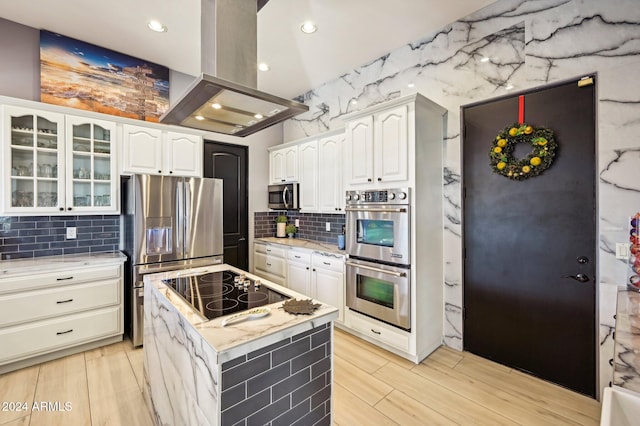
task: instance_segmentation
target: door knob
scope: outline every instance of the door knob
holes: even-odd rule
[[[587,275],[580,273],[579,273],[575,275],[567,275],[562,277],[565,278],[571,278],[579,282],[583,282],[581,283],[587,282],[589,281],[589,277]]]
[[[577,262],[581,264],[585,264],[589,263],[589,258],[585,256],[580,256],[576,259],[577,261]]]

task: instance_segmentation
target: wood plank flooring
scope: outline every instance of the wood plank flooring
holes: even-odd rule
[[[473,355],[441,347],[418,366],[340,330],[336,329],[334,348],[334,426],[373,425],[599,425],[600,403],[591,399]],[[0,402],[27,402],[27,411],[0,411],[0,425],[20,426],[59,425],[69,426],[136,425],[146,426],[152,424],[141,394],[143,349],[133,349],[128,340],[116,344],[59,359],[0,376]],[[71,403],[71,411],[32,411],[33,402]]]

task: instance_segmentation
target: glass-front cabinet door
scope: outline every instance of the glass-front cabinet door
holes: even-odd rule
[[[64,167],[64,115],[55,113],[5,106],[3,110],[3,118],[4,160],[5,170],[3,178],[5,182],[4,210],[8,212],[21,213],[58,212],[64,209],[64,178],[59,173]]]
[[[105,121],[73,116],[66,116],[67,150],[67,205],[76,211],[89,210],[93,212],[99,211],[112,212],[117,211],[116,188],[117,179],[116,170],[116,145],[115,141],[116,129],[115,123]]]

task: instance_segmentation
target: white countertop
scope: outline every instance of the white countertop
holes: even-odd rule
[[[277,244],[285,246],[297,248],[302,248],[317,251],[346,256],[345,250],[340,250],[336,244],[315,241],[295,238],[262,237],[264,238],[257,238],[253,241]]]
[[[105,264],[116,264],[126,261],[126,256],[120,252],[102,252],[98,253],[91,253],[67,255],[48,256],[20,259],[0,260],[0,276],[6,276],[14,274],[27,274],[53,272],[59,270],[82,266],[94,266]]]
[[[218,354],[218,362],[224,362],[299,333],[337,319],[338,315],[338,309],[332,306],[320,303],[321,306],[310,315],[296,315],[285,312],[281,307],[284,302],[279,302],[262,306],[270,308],[270,314],[258,319],[233,322],[224,327],[220,326],[222,322],[228,315],[210,320],[205,319],[193,308],[170,288],[163,284],[162,280],[182,276],[229,270],[242,274],[253,280],[258,279],[269,288],[294,298],[306,300],[308,297],[260,277],[226,264],[204,267],[145,275],[144,280],[145,286],[151,286],[169,301],[183,317],[189,321]]]

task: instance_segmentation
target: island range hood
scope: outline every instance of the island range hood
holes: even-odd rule
[[[257,90],[257,0],[201,0],[201,63],[202,73],[160,119],[160,122],[242,137],[252,134],[304,112],[308,111],[308,106]]]

